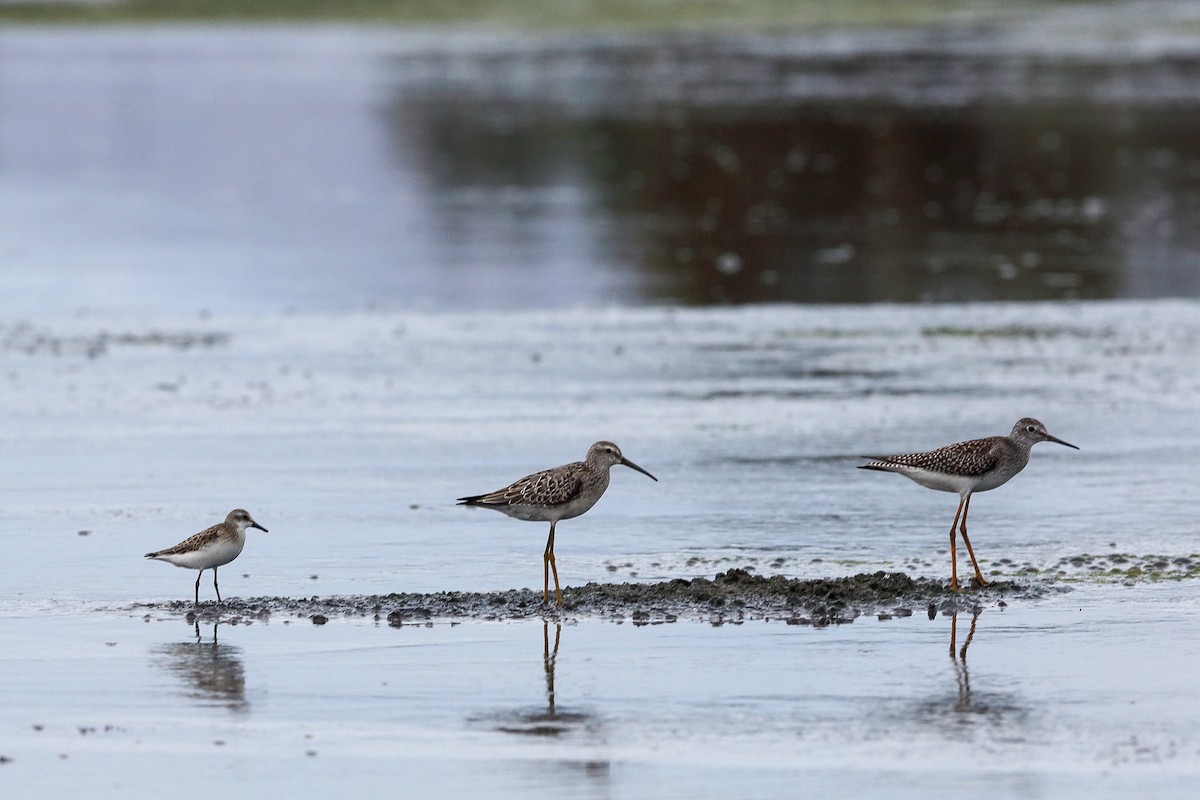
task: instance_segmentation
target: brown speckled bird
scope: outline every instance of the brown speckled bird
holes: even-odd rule
[[[548,602],[549,574],[553,571],[557,605],[562,606],[562,594],[556,567],[554,551],[555,527],[558,521],[580,516],[591,508],[608,488],[611,466],[620,464],[631,468],[657,481],[653,475],[624,457],[616,444],[601,440],[591,446],[584,461],[571,463],[529,475],[502,489],[485,494],[458,498],[458,504],[493,509],[520,520],[550,522],[550,530],[543,556],[544,568],[544,602]]]
[[[961,533],[974,567],[974,582],[980,586],[988,585],[982,574],[967,534],[967,514],[972,493],[993,489],[1005,483],[1024,468],[1028,462],[1032,445],[1042,441],[1050,441],[1075,449],[1079,448],[1049,434],[1041,421],[1024,417],[1016,423],[1009,436],[995,436],[953,444],[927,452],[886,456],[864,456],[872,461],[858,468],[899,473],[928,488],[958,493],[961,499],[950,532],[950,548],[952,559],[951,589],[958,590],[955,529],[961,516]]]
[[[267,528],[261,527],[244,509],[233,509],[227,516],[225,521],[190,536],[175,546],[163,550],[147,553],[144,558],[165,561],[180,567],[199,570],[196,581],[194,597],[197,607],[200,579],[205,569],[212,569],[217,601],[221,602],[217,578],[217,568],[231,562],[242,552],[246,539],[246,529],[252,527],[267,532]]]

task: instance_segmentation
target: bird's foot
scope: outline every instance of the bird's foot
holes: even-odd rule
[[[972,585],[978,588],[983,588],[991,585],[993,583],[985,579],[980,574],[972,578]]]

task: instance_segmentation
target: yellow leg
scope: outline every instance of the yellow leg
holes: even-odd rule
[[[978,586],[983,587],[988,586],[990,582],[985,579],[982,574],[968,537],[967,530],[967,515],[969,508],[970,496],[968,495],[963,511],[960,531],[962,535],[974,568],[975,574],[974,583]]]
[[[556,567],[555,558],[553,552],[550,553],[550,565],[554,579],[556,596],[556,605],[561,608],[563,605],[562,593]]]
[[[556,605],[561,607],[563,605],[561,589],[553,549],[556,522],[552,522],[544,555],[544,583],[543,602],[548,604],[549,598],[548,587],[550,574],[553,574],[556,592]]]
[[[964,503],[964,499],[960,497],[960,502],[950,529],[950,549],[952,561],[952,574],[950,584],[950,589],[957,592],[960,588],[957,576],[956,534],[956,530],[963,507]]]

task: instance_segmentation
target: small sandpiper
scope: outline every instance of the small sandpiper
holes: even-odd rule
[[[616,444],[600,440],[591,446],[584,461],[571,463],[529,475],[502,489],[485,494],[458,498],[458,504],[493,509],[520,520],[550,522],[549,535],[543,556],[544,568],[544,584],[543,601],[548,602],[549,575],[553,570],[556,604],[562,606],[562,593],[556,567],[554,551],[555,528],[557,521],[581,516],[598,501],[608,487],[611,466],[620,464],[640,472],[657,481],[649,472],[625,458]]]
[[[179,567],[199,570],[195,586],[195,604],[199,606],[198,593],[201,577],[205,569],[212,569],[217,601],[222,602],[217,581],[217,568],[233,561],[242,552],[246,539],[246,529],[252,527],[267,533],[267,529],[258,524],[246,510],[236,509],[228,513],[225,521],[192,535],[173,547],[145,554],[145,558],[165,561]]]
[[[1076,446],[1050,435],[1039,420],[1024,417],[1016,423],[1008,436],[995,436],[956,443],[927,452],[886,456],[862,456],[872,461],[858,468],[899,473],[928,488],[958,493],[961,499],[950,532],[950,548],[952,559],[951,589],[958,590],[955,529],[961,516],[961,533],[974,567],[976,586],[987,586],[967,535],[967,514],[972,493],[990,490],[1002,485],[1023,469],[1028,462],[1032,445],[1042,441],[1050,441],[1078,450]]]

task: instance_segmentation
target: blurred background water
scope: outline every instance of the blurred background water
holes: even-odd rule
[[[1151,27],[1102,3],[1090,16],[1063,12],[981,22],[769,32],[709,31],[529,33],[335,26],[14,27],[0,31],[0,281],[5,309],[177,309],[530,308],[586,305],[1088,299],[1200,296],[1200,139],[1200,47],[1185,35],[1197,15],[1188,5],[1166,4]]]

